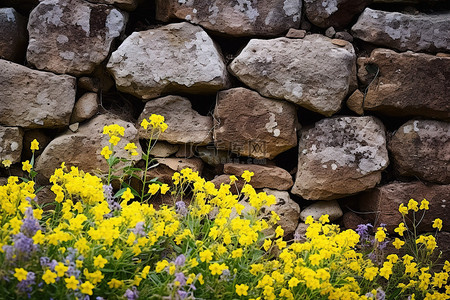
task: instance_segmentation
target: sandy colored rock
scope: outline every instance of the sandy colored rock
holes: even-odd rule
[[[145,100],[156,98],[162,95],[173,93],[208,94],[213,94],[229,85],[228,76],[222,55],[215,44],[205,31],[200,27],[185,22],[168,25],[145,31],[132,33],[111,56],[107,67],[112,74],[120,91],[128,93]]]
[[[156,19],[166,22],[175,19],[185,20],[194,24],[197,24],[208,30],[234,37],[245,36],[275,36],[283,33],[291,27],[298,27],[300,23],[302,6],[302,1],[296,0],[264,0],[254,1],[240,0],[236,1],[222,0],[191,0],[187,1],[169,0],[156,0]]]
[[[165,158],[163,157],[168,157],[178,151],[180,146],[178,145],[171,144],[163,141],[158,141],[153,147],[150,151],[150,154],[154,156],[155,157],[160,157]]]
[[[97,78],[89,77],[80,77],[82,78],[78,78],[77,87],[88,91],[96,93],[99,92],[100,88],[100,84],[98,79]]]
[[[4,60],[0,60],[0,100],[0,124],[11,126],[18,126],[26,128],[51,128],[68,126],[75,100],[76,87],[75,89],[76,80],[74,77],[66,75],[56,75],[51,73],[33,70],[18,64],[10,62]]]
[[[383,124],[374,117],[338,117],[320,120],[310,129],[302,130],[299,145],[298,169],[294,186],[290,192],[309,200],[327,200],[336,199],[363,191],[373,187],[381,180],[381,171],[387,167],[389,160],[386,144],[385,131]]]
[[[342,216],[343,212],[339,205],[339,203],[335,200],[330,201],[319,201],[312,204],[303,209],[300,215],[300,220],[305,221],[308,216],[312,216],[317,222],[321,216],[327,214],[329,217],[329,221],[331,222],[336,220]]]
[[[280,191],[268,189],[262,189],[268,195],[274,195],[277,200],[276,204],[269,207],[264,212],[269,216],[271,215],[270,211],[274,211],[280,218],[277,224],[283,228],[284,232],[284,236],[289,236],[293,234],[297,228],[300,216],[300,206],[296,202],[292,200],[288,192],[284,191]]]
[[[71,123],[81,122],[94,116],[98,111],[98,103],[99,101],[97,93],[86,93],[80,97],[76,103],[75,103],[70,122]]]
[[[450,184],[450,123],[431,120],[410,120],[404,124],[397,130],[389,143],[389,148],[394,165],[394,169],[402,176],[417,177],[423,180],[445,184]]]
[[[441,218],[443,221],[443,231],[450,231],[450,223],[445,221],[450,213],[450,207],[449,203],[450,193],[450,185],[441,185],[425,184],[416,180],[415,182],[403,183],[399,182],[391,183],[357,195],[359,210],[371,213],[363,215],[371,219],[375,227],[379,226],[382,223],[386,224],[387,231],[392,234],[399,223],[403,221],[402,217],[398,210],[399,205],[402,203],[406,206],[410,199],[414,199],[420,204],[423,199],[429,200],[429,208],[426,212],[423,220],[418,227],[419,232],[435,231],[431,225],[435,218]],[[422,211],[416,212],[416,218],[422,216]],[[412,218],[412,211],[407,217]]]
[[[333,26],[337,28],[342,28],[349,24],[352,21],[353,17],[361,13],[366,6],[370,4],[373,0],[335,0],[327,1],[305,0],[304,1],[306,16],[310,22],[319,27],[325,28]]]
[[[353,42],[353,36],[349,33],[345,31],[340,31],[336,33],[335,36],[336,39],[344,40],[349,42]]]
[[[105,159],[100,153],[103,147],[109,145],[109,137],[102,134],[104,126],[113,124],[117,124],[125,128],[125,134],[114,148],[116,152],[117,157],[127,158],[136,161],[140,160],[142,151],[138,139],[138,132],[132,123],[117,118],[111,115],[99,115],[80,126],[76,133],[67,131],[50,142],[38,159],[36,163],[36,170],[44,177],[48,179],[53,173],[55,169],[59,167],[62,162],[65,162],[67,167],[75,166],[86,172],[100,172],[104,174],[108,172],[108,166]],[[139,155],[131,157],[127,150],[122,149],[131,141],[136,144]]]
[[[369,86],[364,103],[364,110],[373,111],[392,116],[421,116],[444,119],[450,119],[450,86],[448,83],[450,80],[450,57],[437,57],[432,55],[411,52],[401,53],[386,49],[376,49],[371,53],[370,58],[360,58],[358,63],[360,67],[357,75],[363,80],[369,76],[366,66],[370,65],[375,71],[377,67],[379,74]]]
[[[136,127],[139,127],[139,137],[142,139],[149,139],[151,134],[151,129],[146,130],[140,126],[143,119],[151,116],[151,114],[158,114],[164,116],[165,122],[168,126],[167,130],[159,135],[159,140],[168,142],[174,144],[184,144],[188,143],[201,144],[207,144],[212,142],[212,134],[213,122],[211,117],[201,115],[192,109],[191,102],[186,98],[178,96],[167,96],[147,102],[143,111],[139,117]]]
[[[450,12],[442,12],[431,15],[419,14],[418,15],[404,14],[396,12],[388,12],[366,8],[352,28],[352,32],[354,37],[373,44],[396,49],[402,51],[411,50],[417,52],[423,51],[430,52],[448,52],[450,49],[450,22],[448,22],[450,16]]]
[[[23,134],[24,134],[22,129],[18,127],[8,127],[0,126],[0,164],[4,160],[10,160],[13,164],[21,161],[21,157],[23,140]],[[0,167],[4,167],[2,164]]]
[[[298,125],[296,109],[294,105],[285,101],[266,98],[259,95],[258,93],[245,88],[236,88],[219,92],[217,98],[217,103],[214,112],[214,140],[219,149],[229,150],[240,155],[258,158],[267,158],[271,159],[283,152],[297,145],[297,138],[296,129]],[[262,147],[255,147],[256,143]]]
[[[209,165],[214,166],[218,166],[218,165],[226,163],[230,156],[230,155],[229,151],[219,150],[212,146],[205,146],[203,147],[195,147],[195,150],[196,156],[203,160],[203,161]]]
[[[300,38],[300,39],[305,37],[306,35],[306,30],[301,30],[293,28],[290,28],[287,34],[286,33],[286,38]]]
[[[279,99],[284,99],[326,116],[330,116],[339,110],[342,102],[350,91],[356,88],[356,57],[353,47],[350,43],[344,47],[333,45],[330,39],[321,35],[313,34],[301,39],[280,38],[269,40],[252,39],[237,57],[230,64],[229,69],[238,79],[251,88],[256,90],[263,96]]]
[[[363,115],[364,114],[363,105],[364,99],[364,95],[361,91],[357,90],[355,90],[353,94],[348,98],[346,104],[349,109],[353,111],[359,115]]]
[[[254,175],[251,179],[250,184],[255,188],[266,188],[280,190],[287,190],[291,187],[293,183],[291,175],[285,170],[281,168],[274,166],[267,166],[252,164],[242,164],[228,163],[224,165],[224,173],[238,177],[239,177],[247,170],[254,173]]]
[[[0,58],[3,59],[16,62],[22,62],[25,56],[28,41],[27,24],[27,19],[20,14],[13,8],[0,8]]]
[[[29,41],[27,52],[27,60],[38,69],[59,73],[65,73],[75,75],[79,75],[92,73],[97,65],[108,57],[113,40],[124,31],[128,15],[108,5],[96,4],[81,0],[44,0],[31,12],[28,23]]]

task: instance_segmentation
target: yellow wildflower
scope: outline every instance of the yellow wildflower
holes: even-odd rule
[[[245,170],[241,176],[246,182],[250,182],[252,176],[254,176],[254,172],[251,172],[247,170]]]
[[[419,210],[418,206],[418,202],[413,199],[410,199],[407,205],[408,206],[408,210],[412,210],[416,212]]]
[[[2,163],[5,168],[9,168],[10,167],[12,163],[9,159],[6,159],[2,161]]]
[[[45,282],[47,284],[55,283],[56,282],[56,278],[58,277],[56,273],[55,273],[50,270],[46,270],[43,275],[42,278]]]
[[[80,290],[83,294],[92,295],[93,293],[92,291],[94,287],[94,285],[88,281],[87,281],[80,285]]]
[[[249,286],[245,284],[236,285],[238,284],[235,285],[236,293],[239,296],[247,296],[248,294],[248,290]]]
[[[122,194],[121,198],[125,200],[126,202],[129,201],[129,200],[134,198],[134,196],[131,191],[130,188],[127,188],[125,192]]]
[[[79,281],[73,275],[68,278],[66,278],[64,279],[66,284],[67,289],[77,290]]]
[[[432,226],[433,228],[437,228],[440,232],[442,228],[442,220],[440,218],[436,218],[433,222]]]
[[[32,166],[29,161],[29,160],[24,161],[26,162],[22,162],[22,169],[23,171],[27,171],[29,173],[31,172]]]
[[[35,139],[31,142],[31,146],[30,149],[32,150],[33,154],[35,150],[39,150],[39,142]]]
[[[403,205],[405,204],[401,203],[399,207],[399,211],[404,217],[407,213],[408,215],[408,208]]]
[[[103,147],[103,148],[100,154],[106,158],[104,159],[109,159],[111,154],[112,154],[112,152],[109,147],[110,146],[107,146]]]
[[[108,261],[108,260],[102,257],[102,255],[99,255],[94,258],[94,266],[99,268],[103,268]]]
[[[424,210],[428,210],[429,208],[429,202],[425,199],[424,198],[421,202],[421,204],[419,208],[419,209]]]
[[[399,249],[406,243],[398,238],[395,238],[394,242],[392,242],[392,243],[396,249]]]
[[[14,277],[15,277],[20,281],[26,280],[28,273],[27,271],[22,268],[15,268],[15,272]]]
[[[403,236],[405,230],[406,232],[407,228],[406,226],[405,228],[405,225],[402,221],[398,226],[398,227],[394,229],[394,232],[396,232],[401,236]]]

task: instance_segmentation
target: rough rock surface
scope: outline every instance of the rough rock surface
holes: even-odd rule
[[[413,199],[420,203],[424,199],[429,200],[429,210],[426,212],[423,220],[418,227],[419,231],[436,231],[431,227],[432,221],[436,218],[441,218],[443,221],[443,231],[450,231],[450,223],[445,221],[450,213],[450,185],[432,185],[421,183],[423,182],[415,182],[406,183],[396,182],[376,188],[356,196],[359,200],[358,202],[359,210],[366,212],[373,212],[370,214],[363,214],[371,219],[375,227],[382,223],[386,224],[387,230],[392,234],[394,229],[402,221],[402,217],[398,210],[399,205],[402,203],[407,204],[410,199]],[[422,212],[418,212],[416,216],[422,217]],[[412,212],[407,216],[412,217]]]
[[[295,184],[291,192],[308,200],[328,200],[335,199],[360,192],[375,186],[381,180],[381,171],[387,167],[389,159],[386,147],[385,129],[382,123],[373,117],[340,117],[336,118],[324,119],[315,124],[313,128],[303,130],[299,144],[299,150],[298,169]]]
[[[379,74],[369,86],[364,103],[364,110],[376,111],[385,114],[395,116],[404,116],[411,115],[445,119],[450,119],[450,84],[450,57],[438,57],[431,55],[411,52],[401,53],[386,49],[375,49],[371,54],[370,58],[361,58],[357,60],[360,67],[357,75],[363,80],[369,75],[366,69],[366,65],[377,66]]]
[[[326,28],[332,26],[339,28],[344,27],[352,21],[353,17],[362,12],[366,6],[372,2],[372,0],[332,0],[328,1],[304,0],[306,16],[311,23],[322,28]]]
[[[13,164],[21,161],[21,157],[23,140],[23,132],[21,128],[15,127],[8,127],[0,126],[0,164],[4,160],[10,160]]]
[[[334,200],[332,201],[320,201],[310,205],[301,211],[300,216],[300,220],[305,221],[308,216],[312,216],[316,221],[323,215],[327,214],[329,217],[330,222],[331,222],[339,218],[344,214],[338,202]]]
[[[89,2],[93,3],[97,3],[104,4],[113,5],[127,11],[131,11],[135,10],[140,0],[89,0]]]
[[[280,191],[268,189],[262,190],[269,195],[274,195],[278,201],[273,205],[267,208],[266,213],[268,215],[272,214],[269,212],[274,211],[280,218],[277,224],[283,228],[285,237],[294,233],[297,227],[300,216],[300,206],[294,201],[290,197],[289,193],[285,191]]]
[[[240,0],[236,1],[222,0],[190,0],[186,1],[172,0],[157,0],[156,19],[166,22],[172,19],[182,19],[201,26],[209,30],[224,34],[231,36],[272,36],[283,33],[291,27],[299,27],[301,18],[302,0],[262,0],[256,1]]]
[[[214,140],[220,149],[226,149],[244,156],[259,158],[267,158],[271,159],[283,152],[297,145],[297,138],[296,129],[298,125],[295,106],[285,101],[271,99],[260,96],[258,93],[244,88],[236,88],[219,92],[217,98],[217,103],[214,112]],[[255,147],[256,142],[263,147]]]
[[[240,176],[247,170],[254,173],[254,175],[251,179],[250,184],[255,188],[266,188],[280,190],[287,190],[291,187],[293,183],[291,175],[285,170],[281,168],[274,166],[267,166],[252,164],[241,164],[229,163],[224,165],[224,173],[231,175]]]
[[[43,176],[48,179],[53,173],[55,169],[59,167],[62,162],[66,162],[66,166],[75,166],[86,172],[95,172],[99,171],[104,174],[108,172],[108,166],[105,159],[100,153],[103,147],[109,145],[109,137],[102,134],[104,125],[118,124],[126,129],[124,135],[115,147],[116,155],[118,157],[128,158],[134,161],[140,160],[142,151],[138,138],[138,132],[132,123],[124,121],[113,116],[103,114],[96,117],[84,124],[74,133],[68,131],[51,141],[39,157],[36,163],[36,170]],[[131,157],[127,150],[122,149],[131,141],[136,144],[139,155]]]
[[[213,94],[217,91],[228,86],[228,74],[221,54],[212,40],[201,27],[184,22],[145,31],[132,33],[112,55],[107,65],[109,71],[113,74],[118,89],[146,100],[158,97],[163,94],[178,93]]]
[[[448,22],[450,16],[449,12],[431,15],[426,15],[420,14],[416,15],[404,14],[396,12],[388,12],[366,8],[359,18],[357,22],[352,28],[353,36],[362,40],[378,45],[396,49],[402,51],[411,50],[417,52],[421,51],[434,52],[442,51],[447,53],[450,49],[450,22]]]
[[[156,157],[168,157],[178,151],[180,146],[179,145],[175,145],[162,141],[158,141],[153,147],[150,151],[150,154]]]
[[[56,75],[51,73],[33,70],[17,64],[0,59],[0,102],[0,124],[11,126],[18,126],[28,128],[48,128],[68,126],[75,100],[76,88],[75,90],[76,79],[68,75]]]
[[[52,138],[51,136],[47,134],[45,129],[32,129],[24,132],[23,140],[23,144],[22,157],[31,157],[32,155],[32,150],[30,149],[31,145],[31,143],[35,138],[39,143],[39,150],[35,150],[35,157],[39,156],[43,151],[47,145],[51,142]]]
[[[329,116],[338,111],[347,94],[356,87],[356,58],[353,46],[349,43],[343,47],[335,46],[329,38],[316,34],[306,36],[304,39],[296,39],[280,38],[269,40],[252,39],[237,57],[230,63],[230,71],[241,81],[251,88],[255,89],[263,96],[287,100],[311,110]]]
[[[37,68],[58,73],[66,73],[75,75],[88,74],[94,71],[94,68],[108,57],[112,41],[124,31],[127,18],[126,14],[111,6],[99,4],[92,4],[87,1],[79,0],[44,0],[31,12],[28,24],[29,38],[29,43],[27,51],[27,60]]]
[[[28,41],[27,36],[27,19],[21,15],[15,10],[12,8],[0,8],[0,58],[5,59],[11,61],[18,62],[22,61],[25,56]]]
[[[363,105],[364,99],[364,95],[361,91],[357,90],[355,90],[353,94],[348,98],[346,104],[349,109],[353,111],[359,115],[363,115],[364,114]]]
[[[97,93],[86,93],[75,103],[70,122],[71,123],[81,122],[94,116],[98,111],[98,101],[99,101]]]
[[[167,130],[159,135],[159,141],[166,141],[173,144],[184,144],[188,143],[199,144],[207,144],[212,141],[212,134],[213,122],[211,117],[201,115],[192,109],[191,102],[186,98],[178,96],[167,96],[147,102],[143,111],[139,117],[136,127],[139,127],[139,137],[142,139],[149,139],[151,134],[150,126],[147,131],[140,126],[143,119],[150,117],[151,114],[158,114],[165,117],[165,122],[168,126]]]
[[[410,120],[404,124],[398,129],[389,143],[389,149],[391,152],[395,170],[402,176],[415,176],[423,180],[445,184],[450,184],[450,123],[430,120]]]

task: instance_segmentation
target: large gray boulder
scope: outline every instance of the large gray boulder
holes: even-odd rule
[[[56,75],[51,73],[33,70],[18,64],[10,62],[0,59],[0,124],[11,126],[18,126],[28,128],[50,128],[68,126],[70,118],[75,101],[76,87],[76,79],[68,75]]]
[[[271,159],[283,152],[297,145],[297,137],[296,130],[299,125],[297,121],[296,109],[294,105],[285,101],[278,100],[262,97],[256,92],[243,88],[236,88],[219,92],[217,98],[217,102],[214,113],[215,126],[214,127],[214,140],[220,149],[229,150],[238,154],[258,158],[267,158]],[[264,143],[264,147],[255,149],[251,144],[256,142]]]
[[[131,94],[144,100],[155,98],[165,94],[176,93],[213,94],[229,85],[228,76],[222,55],[213,41],[201,27],[184,22],[168,25],[155,29],[132,33],[111,56],[107,66],[115,79],[117,88],[121,91]]]
[[[406,176],[417,177],[423,180],[445,184],[450,184],[450,123],[431,120],[410,120],[401,126],[395,133],[389,143],[389,149],[391,152],[395,170],[402,176]]]
[[[59,73],[66,73],[78,76],[79,75],[92,73],[99,64],[106,59],[109,54],[112,42],[117,37],[124,31],[128,15],[115,8],[107,5],[95,4],[81,0],[44,0],[31,12],[28,23],[29,41],[27,52],[27,60],[38,69]]]
[[[373,117],[339,117],[337,118],[324,119],[316,123],[312,128],[302,130],[299,145],[298,169],[295,182],[291,192],[309,200],[332,200],[363,191],[373,187],[381,180],[381,171],[387,167],[389,159],[386,147],[385,129],[382,123]]]
[[[442,51],[447,53],[450,49],[450,12],[445,12],[431,15],[417,14],[419,15],[404,14],[397,12],[388,12],[366,8],[352,28],[353,36],[360,39],[377,45],[396,49],[402,51],[411,50],[417,52],[421,51],[432,52],[437,52]]]
[[[284,99],[326,116],[330,116],[339,110],[342,102],[350,91],[356,87],[356,57],[352,44],[345,42],[343,47],[333,44],[331,39],[317,34],[307,36],[303,39],[296,39],[280,38],[269,40],[252,39],[237,57],[230,63],[230,71],[241,81],[248,86],[258,91],[261,95],[278,99]]]
[[[375,49],[368,58],[364,57],[358,59],[359,70],[357,74],[363,83],[368,76],[367,67],[378,68],[378,75],[369,85],[363,104],[363,109],[393,116],[421,116],[444,119],[450,119],[450,57],[439,57],[432,55],[411,52],[399,53],[386,49]]]
[[[185,1],[175,0],[156,0],[156,19],[166,22],[175,19],[182,19],[201,26],[209,30],[224,34],[231,36],[273,36],[281,34],[291,28],[295,28],[299,27],[302,7],[302,0],[262,0],[256,1],[242,0],[238,1],[220,0],[189,0]]]

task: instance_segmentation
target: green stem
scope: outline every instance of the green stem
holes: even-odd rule
[[[149,160],[150,152],[152,148],[151,142],[152,142],[154,132],[154,128],[153,127],[150,136],[150,138],[148,144],[147,151],[145,159],[145,166],[142,183],[143,184],[141,194],[141,201],[144,201],[145,189],[146,188],[145,186],[147,182],[147,172],[149,165]]]

